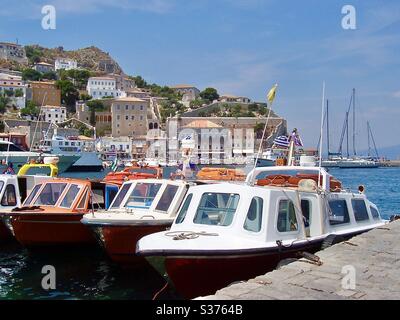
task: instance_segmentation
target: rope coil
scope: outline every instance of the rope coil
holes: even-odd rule
[[[215,233],[200,232],[186,231],[170,231],[172,232],[167,232],[165,235],[173,238],[173,240],[190,240],[198,238],[201,236],[219,236],[219,234]]]

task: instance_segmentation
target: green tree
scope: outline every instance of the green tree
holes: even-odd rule
[[[142,77],[138,75],[139,76],[130,76],[129,78],[134,80],[137,87],[140,88],[148,88],[149,86],[149,85]]]
[[[30,64],[32,64],[40,62],[42,55],[43,57],[42,51],[32,46],[25,46],[25,49],[26,55]]]
[[[92,99],[92,95],[91,97],[90,95],[85,93],[81,93],[79,97],[79,100],[87,101]]]
[[[83,69],[77,69],[65,70],[63,69],[59,71],[59,75],[61,80],[69,80],[74,83],[75,86],[80,89],[84,89],[86,87],[88,79],[92,76],[92,74],[89,70]]]
[[[13,97],[14,95],[14,91],[9,89],[5,89],[4,92],[4,94],[8,97]]]
[[[105,107],[102,101],[100,100],[91,100],[86,103],[89,108],[90,112],[90,121],[89,119],[90,124],[94,126],[96,124],[95,117],[95,112],[98,112],[105,111]]]
[[[15,90],[15,95],[14,93],[15,97],[23,97],[24,94],[22,89],[20,88],[19,88]]]
[[[6,109],[7,111],[7,106],[8,106],[11,100],[10,99],[10,98],[3,93],[0,93],[0,113],[5,113]]]
[[[218,99],[219,97],[219,95],[216,89],[212,88],[206,88],[205,90],[200,93],[200,97],[210,102],[214,102],[213,101]]]
[[[38,117],[39,115],[40,110],[38,106],[32,101],[28,101],[26,104],[25,108],[22,108],[20,112],[21,112],[21,115],[25,116],[27,115],[34,116]]]
[[[57,88],[61,90],[61,95],[62,103],[66,105],[69,112],[73,112],[75,108],[75,103],[77,102],[75,101],[79,99],[79,93],[78,91],[71,81],[67,80],[57,80],[56,83]]]
[[[40,81],[43,77],[43,75],[39,72],[33,69],[27,68],[22,71],[22,79],[28,81],[26,80],[33,81]]]
[[[57,80],[57,73],[53,71],[49,71],[45,73],[44,73],[42,77],[43,79],[52,80]]]

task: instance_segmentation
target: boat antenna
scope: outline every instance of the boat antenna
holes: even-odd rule
[[[323,139],[323,133],[324,121],[324,117],[325,97],[325,86],[326,88],[325,81],[323,82],[322,91],[322,97],[321,116],[321,122],[320,133],[321,139],[319,149],[319,170],[318,183],[318,187],[321,188],[321,175],[322,163]]]

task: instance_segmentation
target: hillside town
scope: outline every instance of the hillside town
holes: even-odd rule
[[[121,160],[158,158],[165,162],[176,163],[180,158],[183,139],[189,136],[196,141],[198,153],[195,157],[199,163],[221,163],[222,156],[231,163],[244,163],[258,151],[269,110],[265,102],[256,102],[248,97],[232,94],[221,94],[214,88],[199,89],[193,84],[174,84],[163,86],[148,83],[140,76],[128,76],[112,58],[98,49],[87,48],[96,53],[90,62],[86,60],[89,54],[80,56],[64,50],[62,47],[51,50],[35,46],[25,46],[15,43],[0,42],[0,105],[2,124],[2,140],[8,140],[23,150],[40,150],[47,146],[51,148],[51,140],[55,138],[75,139],[76,143],[66,141],[63,150],[67,150],[71,143],[78,146],[90,144],[95,151],[99,153],[103,161],[111,161],[116,157]],[[287,124],[285,119],[271,112],[267,130],[266,144],[271,144],[275,137],[287,133]],[[216,135],[221,140],[216,144],[210,142]]]

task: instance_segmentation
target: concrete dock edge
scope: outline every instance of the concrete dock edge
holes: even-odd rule
[[[400,299],[400,220],[378,228],[316,253],[322,262],[321,267],[304,258],[283,267],[245,282],[241,282],[219,290],[214,295],[196,298],[200,300],[338,300],[346,299],[357,300],[395,300]]]

